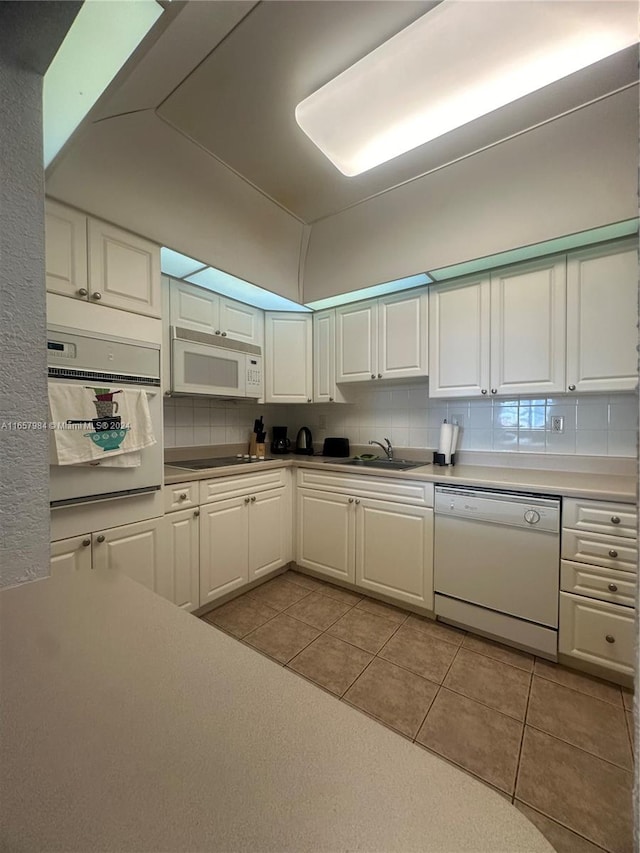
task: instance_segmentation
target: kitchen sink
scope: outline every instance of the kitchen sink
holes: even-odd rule
[[[381,458],[371,459],[366,459],[352,458],[336,464],[340,464],[370,468],[376,468],[390,470],[407,470],[423,466],[429,464],[426,462],[421,462],[399,459],[385,459]]]

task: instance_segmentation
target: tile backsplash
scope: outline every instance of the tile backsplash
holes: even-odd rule
[[[309,426],[316,444],[329,435],[347,436],[352,444],[365,444],[371,439],[389,438],[394,446],[409,448],[437,448],[441,422],[446,419],[461,426],[460,450],[500,451],[597,456],[635,457],[637,453],[638,398],[636,393],[502,399],[430,400],[425,382],[391,388],[352,387],[349,391],[351,403],[341,404],[289,405],[259,405],[246,401],[210,400],[206,398],[171,398],[165,401],[165,443],[167,447],[212,444],[234,444],[247,440],[255,418],[263,414],[267,432],[273,424],[287,425],[292,443],[300,426]],[[552,423],[555,418],[562,418],[562,432],[552,431]]]

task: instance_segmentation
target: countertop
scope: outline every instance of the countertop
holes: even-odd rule
[[[429,464],[406,471],[388,471],[341,464],[340,460],[329,461],[323,457],[285,457],[281,459],[254,462],[209,469],[192,470],[179,467],[179,461],[165,466],[165,485],[246,473],[278,467],[314,467],[349,475],[385,477],[396,480],[411,479],[445,484],[502,489],[514,491],[533,492],[570,497],[636,503],[637,478],[630,476],[487,466],[460,465],[453,467],[440,467]]]
[[[117,572],[94,571],[51,578],[0,592],[3,737],[0,741],[2,849],[37,851],[251,851],[420,851],[510,853],[552,853],[552,849],[535,827],[508,801],[488,787],[189,614]]]

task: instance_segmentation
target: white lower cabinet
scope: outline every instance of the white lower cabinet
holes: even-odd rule
[[[559,652],[577,659],[632,676],[634,669],[635,610],[626,607],[562,592],[560,596],[560,613]]]
[[[90,571],[92,567],[91,535],[86,535],[56,541],[51,543],[50,559],[51,575],[66,574],[76,571]]]
[[[92,535],[93,569],[118,569],[131,578],[171,601],[171,572],[167,555],[164,518],[156,518],[97,532]]]
[[[169,513],[164,520],[167,535],[166,554],[169,569],[168,574],[171,585],[171,594],[168,598],[182,608],[190,612],[199,607],[199,582],[200,564],[199,541],[199,521],[200,509],[188,509]]]
[[[433,510],[426,504],[432,494],[433,485],[406,481],[395,485],[393,481],[301,470],[298,474],[296,564],[332,578],[355,584],[361,588],[427,609],[433,610]]]
[[[202,605],[238,588],[248,583],[248,543],[249,521],[247,504],[250,499],[241,497],[221,501],[201,507],[200,526],[200,604]]]

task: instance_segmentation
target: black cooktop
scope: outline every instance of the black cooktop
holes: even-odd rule
[[[251,464],[258,462],[271,461],[274,457],[266,457],[261,459],[239,456],[231,456],[229,457],[216,457],[208,459],[191,460],[169,463],[173,467],[185,468],[192,470],[198,470],[212,468],[223,467],[232,465]]]

